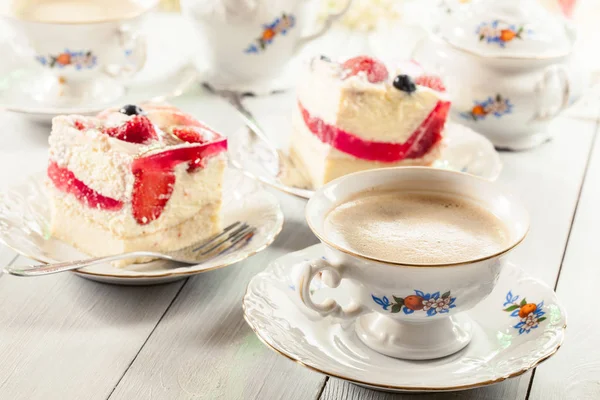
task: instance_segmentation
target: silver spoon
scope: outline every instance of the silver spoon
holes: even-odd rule
[[[279,166],[281,166],[280,155],[276,146],[272,143],[249,110],[244,106],[241,100],[243,95],[242,93],[230,90],[224,90],[216,89],[207,83],[202,85],[210,92],[224,99],[233,106],[246,125],[266,146],[268,150],[277,161]]]
[[[287,193],[303,198],[310,198],[314,191],[300,187],[296,187],[285,184],[279,179],[283,172],[296,168],[291,158],[277,148],[264,132],[250,111],[243,105],[242,98],[245,95],[237,91],[216,89],[206,82],[202,85],[210,92],[224,99],[236,110],[251,133],[260,141],[260,145],[273,157],[273,164],[277,165],[277,170],[272,172],[273,180],[253,174],[245,169],[243,165],[233,158],[230,160],[235,167],[243,171],[247,175],[264,183]],[[301,173],[298,177],[302,179],[302,183],[309,182],[305,175]]]
[[[21,267],[17,266],[4,267],[5,272],[13,275],[26,277],[47,275],[81,268],[93,265],[131,258],[137,258],[141,257],[161,259],[188,264],[199,264],[244,245],[254,234],[256,229],[249,225],[238,221],[228,226],[221,232],[206,240],[176,251],[165,253],[160,253],[148,251],[139,251],[80,260],[38,265]]]

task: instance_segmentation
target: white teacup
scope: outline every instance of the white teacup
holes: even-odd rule
[[[29,90],[36,101],[50,105],[83,104],[92,101],[110,102],[124,94],[123,83],[144,67],[146,59],[146,41],[135,29],[143,15],[157,4],[158,0],[11,0],[0,6],[0,14],[27,42],[18,51],[34,60],[43,72]]]
[[[268,86],[271,81],[281,76],[289,60],[307,43],[328,31],[335,19],[341,17],[348,9],[353,0],[348,0],[347,5],[340,12],[330,14],[321,27],[310,35],[304,32],[314,17],[310,7],[310,2],[303,0],[218,0],[207,2],[201,2],[193,0],[181,0],[182,12],[192,23],[205,43],[207,53],[202,53],[201,58],[209,65],[211,70],[207,79],[211,85],[220,88],[238,89],[255,87],[264,84]]]
[[[326,247],[325,258],[306,261],[298,272],[297,290],[304,304],[324,316],[331,316],[343,319],[357,319],[355,327],[359,337],[369,347],[383,354],[394,357],[419,360],[443,357],[458,351],[467,345],[472,337],[473,323],[464,312],[476,305],[492,292],[507,256],[525,238],[529,225],[529,215],[520,203],[491,182],[467,174],[424,167],[402,167],[367,171],[348,175],[333,181],[317,191],[306,206],[306,217],[309,227]],[[358,193],[377,187],[394,188],[410,191],[432,191],[476,200],[499,219],[507,229],[509,240],[502,250],[488,257],[450,264],[416,265],[386,262],[360,255],[336,244],[325,232],[325,220],[330,210]],[[322,271],[324,284],[337,288],[343,278],[349,280],[349,295],[354,302],[345,309],[330,299],[318,305],[312,301],[309,288],[313,278]],[[428,304],[433,298],[438,304]]]

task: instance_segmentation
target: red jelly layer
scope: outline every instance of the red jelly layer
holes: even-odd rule
[[[64,167],[60,167],[57,163],[51,160],[49,163],[47,171],[48,176],[58,190],[72,194],[82,203],[92,208],[99,208],[105,210],[114,211],[120,210],[124,205],[121,201],[104,196],[89,187],[84,183],[76,178],[73,172]]]
[[[326,123],[321,119],[313,116],[298,102],[302,116],[307,127],[320,141],[329,145],[340,151],[360,159],[388,163],[398,162],[407,159],[413,159],[422,157],[436,144],[442,139],[442,133],[450,107],[450,102],[439,101],[433,110],[404,143],[397,143],[370,141]]]
[[[193,146],[172,148],[158,153],[136,159],[132,165],[132,171],[135,177],[132,195],[132,212],[135,219],[139,224],[144,225],[159,218],[171,196],[176,180],[174,169],[178,164],[187,163],[187,171],[190,173],[205,166],[207,159],[227,150],[227,141],[225,137],[212,142],[199,144]]]

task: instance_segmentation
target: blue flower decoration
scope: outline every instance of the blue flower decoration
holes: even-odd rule
[[[391,305],[389,299],[385,296],[384,296],[381,298],[375,297],[377,296],[372,295],[373,300],[383,308],[383,310],[387,310],[390,305]]]
[[[509,291],[506,296],[506,300],[503,306],[506,306],[510,304],[517,303],[515,302],[519,299],[519,295],[515,296],[512,294],[512,291]]]
[[[450,309],[455,308],[456,297],[451,297],[451,292],[447,291],[442,294],[438,291],[431,293],[426,293],[420,290],[414,290],[415,294],[408,295],[404,298],[395,296],[392,296],[394,302],[390,301],[388,297],[384,296],[380,298],[372,294],[372,299],[386,311],[390,310],[393,314],[401,311],[406,315],[412,314],[416,311],[424,311],[426,316],[430,317],[438,314],[449,313]],[[405,301],[408,301],[408,305],[406,305]]]
[[[503,307],[507,307],[503,310],[510,313],[511,317],[519,318],[519,322],[512,327],[517,329],[520,335],[524,333],[530,333],[531,330],[538,328],[540,323],[546,320],[545,313],[543,310],[544,305],[543,301],[535,305],[535,310],[530,312],[524,317],[519,316],[521,310],[528,304],[525,298],[518,302],[519,296],[512,295],[512,291],[509,291],[506,296]]]

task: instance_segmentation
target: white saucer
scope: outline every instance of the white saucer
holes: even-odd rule
[[[53,117],[60,114],[92,115],[112,106],[156,100],[161,101],[180,95],[197,82],[198,72],[191,66],[183,66],[174,80],[155,81],[151,86],[124,87],[120,82],[105,76],[90,84],[89,94],[82,96],[86,101],[77,101],[77,97],[71,97],[62,102],[51,103],[48,91],[42,98],[36,99],[36,94],[40,94],[38,88],[50,82],[48,78],[39,79],[39,72],[32,69],[21,69],[13,71],[3,79],[3,83],[0,87],[0,108],[12,112],[21,114],[30,119],[41,122],[50,122]]]
[[[252,278],[243,301],[245,319],[258,336],[268,347],[307,368],[363,386],[378,390],[418,392],[453,391],[490,385],[525,373],[553,355],[562,344],[566,327],[566,315],[553,290],[513,264],[508,264],[502,272],[496,287],[490,296],[467,313],[475,322],[472,341],[462,350],[448,357],[426,361],[410,361],[387,357],[365,346],[355,333],[354,322],[344,323],[320,316],[302,304],[294,287],[296,266],[303,261],[320,257],[323,253],[323,245],[319,244],[284,256],[272,262],[266,270]],[[351,300],[341,292],[347,283],[343,281],[338,289],[331,289],[315,278],[311,291],[315,300],[322,301],[326,298],[333,298],[343,306]],[[539,319],[535,328],[526,330],[518,315],[518,305],[525,299],[538,305],[538,311],[529,315]]]
[[[434,163],[433,167],[469,173],[490,180],[496,180],[502,169],[502,163],[498,153],[491,142],[483,136],[467,127],[448,120],[446,127],[445,134],[446,145],[439,160]],[[228,137],[230,160],[234,166],[244,171],[247,175],[284,192],[305,198],[311,198],[313,190],[286,185],[280,178],[280,165],[265,143],[259,139],[246,128],[242,128]],[[265,129],[271,132],[278,132],[279,136],[274,141],[278,147],[281,159],[286,159],[289,146],[289,135],[282,135],[281,132],[289,132],[291,124],[288,118],[272,117],[262,122]],[[295,168],[291,163],[282,162],[285,168]]]
[[[230,168],[226,170],[223,188],[223,202],[222,211],[224,227],[236,221],[244,221],[256,227],[257,231],[250,241],[243,246],[200,265],[193,266],[163,261],[132,265],[122,269],[105,264],[88,267],[76,272],[79,276],[98,281],[115,284],[142,285],[164,283],[180,279],[203,272],[228,266],[238,262],[262,250],[272,243],[281,230],[284,218],[276,197],[265,190],[257,182]],[[61,241],[50,237],[48,232],[49,222],[49,203],[44,187],[45,174],[39,174],[25,183],[0,194],[0,241],[20,254],[41,262],[56,262],[88,258],[86,255]]]

